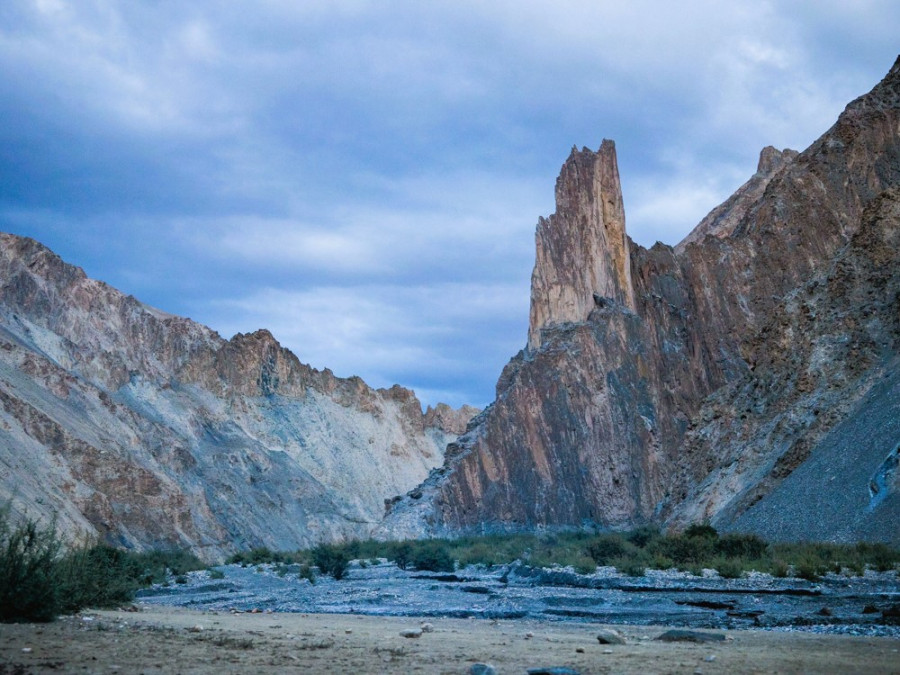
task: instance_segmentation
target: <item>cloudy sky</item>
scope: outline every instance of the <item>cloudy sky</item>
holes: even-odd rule
[[[361,1],[3,0],[0,4],[0,229],[34,237],[94,276],[156,307],[206,323],[226,337],[266,326],[305,362],[384,387],[396,382],[415,389],[424,403],[487,404],[503,364],[525,344],[534,229],[538,216],[552,213],[554,179],[573,145],[597,148],[604,137],[616,140],[630,235],[640,244],[677,243],[701,218],[752,174],[762,146],[804,148],[832,123],[847,102],[868,90],[889,70],[900,47],[900,7],[895,0],[710,1]]]

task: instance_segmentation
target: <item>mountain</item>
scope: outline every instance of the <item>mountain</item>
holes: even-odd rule
[[[538,222],[527,346],[503,369],[495,401],[448,450],[446,462],[411,493],[393,503],[382,533],[443,533],[565,527],[625,528],[647,523],[676,527],[707,520],[720,529],[758,532],[777,539],[887,540],[900,545],[900,470],[900,357],[900,58],[881,83],[848,105],[834,126],[803,152],[764,148],[756,174],[675,248],[659,243],[647,250],[628,239],[614,143],[605,140],[597,152],[573,149],[556,182],[556,213]]]
[[[475,409],[453,410],[442,404],[423,413],[414,393],[398,386],[375,391],[358,378],[343,379],[303,364],[264,330],[226,340],[200,324],[156,310],[86,275],[31,239],[0,234],[0,504],[9,502],[15,515],[57,520],[59,531],[73,540],[86,535],[133,549],[184,546],[212,561],[240,548],[259,546],[287,549],[366,535],[382,518],[387,498],[412,488],[443,462],[444,447],[462,431]]]

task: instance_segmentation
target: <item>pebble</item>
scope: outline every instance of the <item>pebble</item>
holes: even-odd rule
[[[553,666],[549,667],[542,667],[530,669],[527,670],[528,675],[580,675],[579,671],[577,671],[571,668],[563,666]]]
[[[405,629],[400,631],[400,636],[407,638],[419,638],[422,636],[423,632],[421,628],[412,628],[410,629]]]
[[[429,633],[434,631],[434,626],[430,623],[426,622],[421,624],[421,629],[423,633]]]
[[[32,653],[33,649],[29,647],[25,647],[21,649],[22,653],[27,653],[25,654]]]
[[[187,629],[190,632],[194,632],[194,633],[203,631],[203,626],[198,624]]]
[[[533,632],[527,632],[524,637],[526,638],[524,639],[530,639],[534,637],[534,636]]]
[[[716,660],[716,656],[714,655],[709,655],[704,658],[704,661],[709,662],[713,662]]]
[[[604,649],[603,652],[603,654],[612,654],[614,650],[610,649]]]
[[[575,651],[577,652],[575,653],[585,653],[585,649],[581,647],[577,647]]]

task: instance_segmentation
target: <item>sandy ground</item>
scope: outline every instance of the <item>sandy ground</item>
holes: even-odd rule
[[[596,638],[598,626],[585,624],[453,619],[429,619],[434,629],[415,639],[400,637],[400,631],[423,623],[417,619],[350,615],[219,613],[145,606],[134,612],[118,611],[91,612],[45,624],[0,625],[0,675],[15,673],[443,673],[465,674],[477,662],[491,663],[499,674],[522,673],[537,667],[564,666],[583,673],[900,673],[900,643],[899,639],[752,631],[726,631],[727,641],[715,644],[664,643],[652,640],[666,628],[617,626],[629,639],[625,646],[600,645]]]

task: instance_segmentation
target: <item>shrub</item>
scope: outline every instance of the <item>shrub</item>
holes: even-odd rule
[[[442,572],[451,572],[455,570],[454,562],[450,555],[446,542],[432,541],[427,541],[415,547],[411,554],[410,562],[415,570]]]
[[[712,561],[711,566],[718,572],[721,577],[729,579],[740,578],[744,570],[741,560],[734,558],[719,558]]]
[[[684,530],[683,535],[686,537],[696,537],[713,540],[718,539],[718,533],[716,529],[707,523],[700,524],[693,524],[689,526]]]
[[[408,542],[402,542],[395,545],[390,553],[390,556],[398,567],[405,570],[410,563],[412,554],[412,545]]]
[[[661,554],[680,566],[692,564],[696,565],[704,563],[713,557],[715,541],[707,536],[691,536],[684,534],[664,538],[655,543],[653,553]]]
[[[768,549],[768,544],[757,536],[750,534],[726,534],[720,538],[715,542],[714,549],[717,553],[726,557],[734,558],[760,559],[764,557]]]
[[[316,580],[315,576],[310,565],[308,564],[302,564],[298,573],[300,578],[307,579],[310,583],[314,584]]]
[[[612,560],[611,563],[621,573],[634,577],[640,577],[645,575],[646,571],[646,567],[641,560],[638,559],[625,557]]]
[[[62,596],[61,611],[76,611],[83,607],[109,607],[129,602],[146,577],[134,557],[118,549],[99,544],[89,545],[85,544],[72,550],[62,557],[58,564],[58,580]]]
[[[790,569],[788,563],[781,559],[774,559],[770,566],[770,571],[773,576],[780,578],[784,578],[788,576]]]
[[[214,568],[209,570],[209,578],[215,580],[225,579],[225,573],[219,569]]]
[[[243,567],[253,566],[261,564],[286,562],[286,558],[285,554],[274,552],[266,547],[259,547],[246,551],[241,551],[234,554],[226,560],[226,564],[239,564]]]
[[[343,548],[335,545],[329,545],[323,544],[314,548],[311,553],[313,561],[322,573],[331,575],[336,580],[344,579],[349,563],[349,558]]]
[[[58,614],[60,597],[57,589],[55,560],[60,550],[60,544],[56,536],[53,524],[41,530],[35,521],[29,521],[12,528],[9,523],[9,506],[0,508],[0,622],[21,621],[50,621]]]
[[[611,534],[607,535],[601,535],[589,543],[586,547],[586,552],[593,560],[598,565],[608,565],[612,560],[623,557],[634,547],[627,542],[624,538],[616,534]]]
[[[819,559],[813,556],[805,556],[796,563],[794,572],[797,577],[811,581],[816,581],[825,573],[826,569]]]
[[[632,544],[640,548],[645,548],[652,542],[660,538],[661,536],[659,529],[652,526],[642,526],[630,532],[626,535],[626,539]]]
[[[900,562],[900,552],[882,543],[861,543],[856,545],[856,553],[861,557],[878,571],[882,572],[892,570],[897,562]]]

